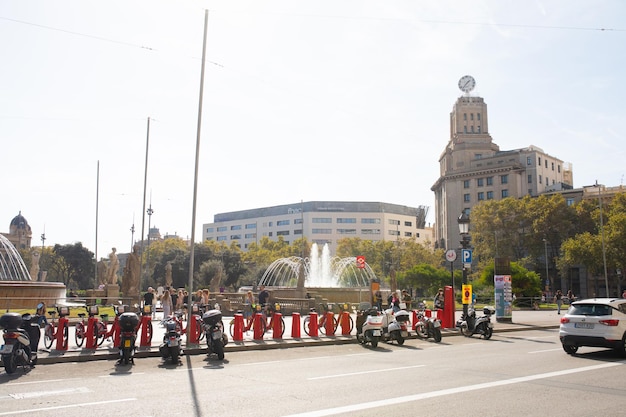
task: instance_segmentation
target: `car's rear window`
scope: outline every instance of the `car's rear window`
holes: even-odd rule
[[[594,304],[577,304],[571,306],[567,314],[581,315],[594,316],[602,316],[611,315],[612,308],[608,305]]]

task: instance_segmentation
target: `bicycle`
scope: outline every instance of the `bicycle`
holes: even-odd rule
[[[276,316],[275,317],[275,312],[280,311],[280,304],[276,303],[273,308],[268,304],[266,305],[264,310],[262,310],[262,321],[261,319],[263,330],[263,335],[267,331],[273,331],[275,325],[274,321]],[[282,314],[280,318],[281,322],[281,332],[279,336],[282,337],[285,331],[285,323]],[[266,321],[269,315],[269,322]],[[276,337],[276,335],[273,336]]]
[[[333,314],[332,320],[333,320],[332,327],[333,325],[333,334],[336,333],[340,324],[341,313],[348,310],[348,304],[340,305],[340,313],[338,318]],[[327,314],[325,313],[318,316],[318,331],[322,334],[326,334],[326,330]],[[310,333],[310,315],[304,319],[303,324],[304,330],[307,335],[311,334]],[[333,312],[333,305],[331,304],[326,305],[320,304],[320,310],[323,310],[327,312]],[[350,325],[349,324],[350,334],[354,328],[354,321],[352,316],[348,316]],[[313,307],[312,311],[315,312],[316,311]]]
[[[78,315],[82,321],[77,322],[75,326],[75,340],[78,347],[82,346],[86,336],[89,322],[85,320],[86,313],[79,313]],[[98,318],[94,324],[93,334],[97,342],[97,346],[101,346],[107,334],[107,326]],[[93,306],[85,308],[90,317],[95,317],[99,312],[98,306]]]
[[[247,317],[245,317],[244,322],[243,332],[247,333],[253,329],[254,317],[255,312],[261,312],[261,306],[258,304],[250,304],[251,314]],[[234,325],[235,319],[231,319],[229,326],[230,335],[234,338]],[[265,320],[261,320],[261,324],[263,331],[263,335],[266,330],[265,324]],[[242,314],[244,312],[240,310],[236,313]]]
[[[45,325],[44,332],[44,346],[49,349],[51,348],[54,341],[57,335],[57,332],[61,331],[58,327],[56,323],[55,316],[58,311],[52,310],[47,313],[51,316],[51,321]],[[68,325],[69,324],[65,323],[63,331],[64,343],[64,347],[67,346],[68,338]]]

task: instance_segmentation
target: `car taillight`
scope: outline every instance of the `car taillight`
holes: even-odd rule
[[[618,326],[619,322],[619,320],[617,319],[609,319],[605,320],[599,320],[599,323],[608,326]]]
[[[562,317],[560,321],[561,324],[566,324],[570,322],[569,318],[566,317]]]

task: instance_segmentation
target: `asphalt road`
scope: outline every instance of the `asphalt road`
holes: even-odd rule
[[[165,363],[159,358],[141,358],[132,366],[116,366],[114,361],[77,362],[38,366],[26,374],[19,372],[12,376],[0,372],[0,415],[65,416],[105,415],[118,416],[381,416],[435,415],[440,416],[540,416],[566,414],[570,416],[624,415],[626,396],[625,360],[608,350],[581,348],[575,357],[564,353],[558,340],[558,329],[545,329],[494,334],[491,340],[459,337],[445,338],[441,343],[412,339],[403,346],[381,344],[375,349],[354,344],[255,351],[230,352],[224,361],[208,359],[205,355],[186,356],[180,365]]]

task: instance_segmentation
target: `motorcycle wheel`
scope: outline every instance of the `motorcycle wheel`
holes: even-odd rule
[[[424,323],[419,322],[416,326],[416,330],[417,336],[423,339],[429,338],[428,337],[428,332]]]
[[[82,347],[84,340],[85,330],[84,326],[81,321],[75,324],[75,340],[76,344],[78,347]]]
[[[364,344],[364,339],[362,335],[358,334],[357,333],[356,338],[358,343],[363,344]]]
[[[442,339],[442,334],[440,329],[438,328],[434,328],[433,331],[433,337],[435,342],[439,343]]]
[[[216,341],[215,343],[214,341],[214,346],[213,348],[215,353],[216,353],[219,360],[223,360],[225,356],[224,353],[224,348],[222,345],[221,341]]]
[[[462,335],[466,337],[470,337],[474,334],[467,328],[467,325],[461,325],[459,328]]]
[[[371,344],[372,348],[376,348],[378,345],[379,340],[377,338],[373,338],[371,341]]]
[[[9,355],[2,355],[2,361],[4,365],[7,374],[11,374],[15,372],[17,368],[17,362],[16,355],[13,353]]]
[[[53,330],[51,325],[49,324],[45,326],[44,333],[44,346],[49,349],[51,348],[54,338]]]
[[[130,349],[126,348],[124,348],[122,353],[123,353],[122,357],[122,361],[124,365],[128,365],[130,361]]]
[[[179,359],[180,350],[178,346],[177,348],[173,349],[170,349],[170,354],[172,363],[178,363]]]
[[[493,329],[490,327],[485,326],[483,335],[484,335],[485,340],[486,340],[490,339],[493,333]]]
[[[405,341],[404,337],[400,334],[398,334],[396,338],[397,343],[401,346],[403,345]]]

